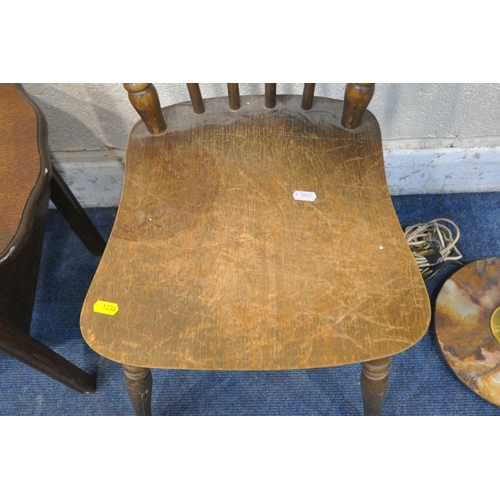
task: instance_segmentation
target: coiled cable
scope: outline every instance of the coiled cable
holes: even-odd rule
[[[405,236],[417,264],[424,279],[427,280],[434,276],[447,262],[454,262],[461,265],[460,260],[462,256],[456,245],[460,237],[460,231],[457,225],[453,221],[443,218],[439,218],[426,223],[420,223],[407,227],[404,231]]]

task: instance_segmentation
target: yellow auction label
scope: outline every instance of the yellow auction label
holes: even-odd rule
[[[98,300],[93,306],[93,310],[96,314],[97,313],[114,316],[118,311],[119,309],[118,304],[101,300]]]

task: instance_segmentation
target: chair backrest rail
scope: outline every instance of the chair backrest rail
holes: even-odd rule
[[[165,133],[167,127],[163,115],[157,92],[153,84],[149,83],[124,83],[124,87],[128,91],[130,101],[145,123],[151,135],[160,135]],[[374,94],[375,83],[348,83],[346,86],[341,125],[348,130],[354,130],[359,126],[366,110]],[[187,83],[188,89],[194,112],[200,114],[205,113],[205,108],[199,85],[198,83]],[[241,100],[238,83],[227,83],[230,110],[236,111],[241,108]],[[310,110],[313,106],[315,87],[316,83],[304,83],[301,106],[303,110]],[[265,108],[270,109],[275,108],[277,100],[276,91],[276,83],[265,83]]]

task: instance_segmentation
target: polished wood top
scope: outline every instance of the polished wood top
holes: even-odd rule
[[[12,84],[0,84],[0,263],[15,252],[26,236],[31,218],[30,213],[34,208],[41,195],[47,187],[50,179],[50,163],[46,147],[46,128],[42,117],[37,115],[36,111],[21,89]]]
[[[412,346],[425,334],[431,318],[427,290],[404,237],[387,188],[379,127],[373,115],[367,111],[358,129],[350,132],[341,126],[343,102],[316,96],[311,111],[301,109],[301,96],[278,96],[275,108],[266,109],[264,96],[242,96],[240,110],[231,112],[226,98],[205,99],[205,114],[195,115],[190,104],[179,104],[163,109],[168,132],[152,137],[140,121],[130,133],[123,193],[113,231],[80,315],[82,332],[89,345],[104,357],[129,365],[144,367],[223,370],[267,370],[335,366],[391,356]],[[118,310],[113,316],[92,311],[97,300],[118,304]],[[294,199],[294,191],[315,192],[314,202]]]

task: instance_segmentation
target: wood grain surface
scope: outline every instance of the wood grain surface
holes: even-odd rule
[[[45,123],[39,123],[42,118],[38,117],[26,98],[14,84],[0,84],[0,241],[0,263],[18,249],[27,236],[32,219],[31,215],[48,185],[50,177],[50,164],[47,150],[39,152],[38,139],[46,135]]]
[[[275,109],[266,109],[264,96],[241,96],[241,110],[231,112],[226,98],[205,99],[206,113],[197,116],[188,102],[163,109],[168,133],[153,138],[140,121],[130,133],[123,193],[113,231],[86,299],[81,316],[82,334],[91,347],[103,356],[128,365],[155,368],[230,370],[267,370],[334,366],[388,357],[409,348],[425,334],[431,316],[426,288],[404,237],[387,188],[378,122],[368,111],[357,130],[348,132],[340,124],[343,102],[316,96],[311,111],[301,110],[301,96],[278,96]],[[112,316],[93,312],[93,305],[98,299],[118,304],[118,312]],[[294,200],[296,190],[316,193],[315,202]]]

